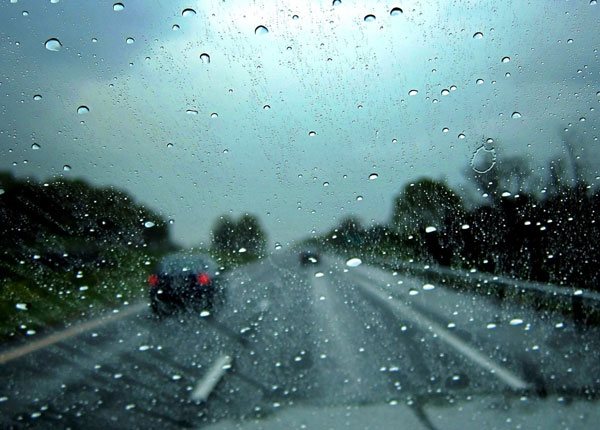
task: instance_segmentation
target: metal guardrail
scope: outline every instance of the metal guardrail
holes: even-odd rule
[[[449,280],[458,281],[463,285],[468,284],[473,285],[482,292],[502,300],[510,296],[519,297],[522,302],[529,302],[532,306],[547,309],[551,308],[558,309],[565,313],[571,314],[576,323],[589,323],[600,324],[600,293],[593,291],[572,287],[567,287],[544,283],[511,278],[506,276],[500,276],[478,271],[474,269],[470,270],[452,269],[447,267],[411,262],[393,258],[378,259],[378,263],[383,264],[395,269],[404,270],[415,275],[433,277],[443,277]]]

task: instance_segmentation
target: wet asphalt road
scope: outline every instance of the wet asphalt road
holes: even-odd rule
[[[0,365],[0,415],[2,428],[196,428],[222,423],[243,427],[244,420],[268,419],[292,408],[333,409],[343,407],[397,406],[409,428],[450,428],[430,408],[443,404],[452,410],[454,404],[493,397],[492,405],[500,399],[498,422],[505,422],[511,403],[527,404],[533,410],[544,401],[568,411],[569,402],[584,401],[583,412],[573,417],[578,424],[587,423],[586,407],[598,409],[597,397],[600,392],[600,331],[595,328],[577,328],[565,317],[430,284],[418,278],[367,266],[349,267],[339,258],[325,255],[318,264],[302,266],[296,253],[284,252],[229,274],[226,301],[206,317],[195,311],[158,321],[144,305],[126,317],[89,328],[76,335]],[[232,359],[205,403],[190,398],[213,364],[225,356]],[[397,417],[388,428],[398,428]]]

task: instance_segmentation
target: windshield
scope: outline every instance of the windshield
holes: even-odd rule
[[[399,428],[593,428],[600,418],[600,194],[599,109],[600,95],[600,7],[596,1],[379,1],[357,0],[273,1],[139,1],[4,0],[0,4],[0,351],[0,428]]]

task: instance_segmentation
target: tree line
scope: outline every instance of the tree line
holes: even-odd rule
[[[441,180],[422,178],[405,186],[394,199],[392,215],[388,222],[364,227],[356,217],[346,218],[334,229],[318,240],[325,245],[337,250],[381,254],[457,268],[472,269],[523,279],[591,289],[600,291],[600,228],[598,216],[600,212],[600,191],[594,190],[577,171],[571,177],[565,172],[564,163],[553,159],[547,167],[547,178],[534,178],[526,160],[514,157],[484,173],[469,171],[468,177],[481,197],[472,201],[464,186],[460,193]]]

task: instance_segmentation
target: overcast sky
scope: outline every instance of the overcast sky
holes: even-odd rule
[[[213,221],[222,213],[238,216],[247,210],[259,216],[272,245],[326,231],[346,215],[357,214],[366,221],[385,221],[389,218],[392,198],[404,184],[423,176],[445,179],[457,186],[483,139],[492,138],[497,164],[506,156],[521,154],[538,168],[562,151],[561,129],[578,137],[578,150],[592,175],[598,175],[598,117],[600,82],[600,6],[585,1],[344,1],[334,6],[331,1],[122,1],[124,9],[115,12],[112,1],[2,0],[0,12],[0,170],[42,179],[64,176],[119,187],[173,221],[173,239],[188,246],[206,241]],[[48,50],[44,43],[53,38],[60,40],[60,50]],[[90,112],[78,114],[78,106],[86,106]],[[402,14],[389,14],[394,7],[402,8]],[[262,24],[269,32],[254,31]],[[196,12],[183,14],[187,7]]]

